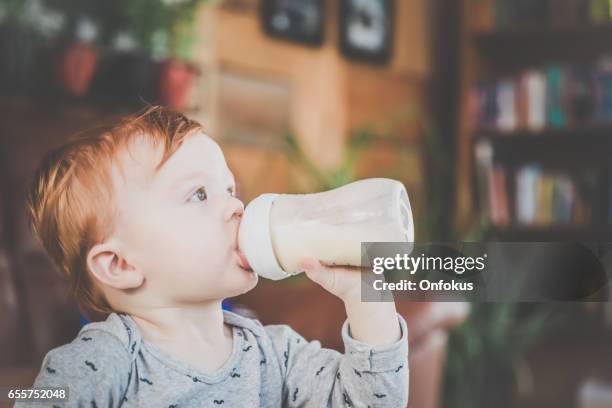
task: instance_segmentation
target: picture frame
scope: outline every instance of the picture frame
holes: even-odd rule
[[[261,15],[264,31],[271,36],[290,41],[297,42],[312,46],[319,46],[323,43],[324,37],[324,33],[325,13],[323,0],[262,0],[261,5]]]
[[[339,32],[341,52],[347,57],[377,64],[383,64],[388,62],[392,55],[394,28],[394,0],[340,0],[340,14]]]

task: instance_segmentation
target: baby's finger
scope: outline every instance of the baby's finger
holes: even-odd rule
[[[331,270],[338,271],[359,272],[361,272],[362,268],[360,267],[353,266],[337,265],[333,264],[321,263],[323,267]]]
[[[334,275],[331,270],[327,267],[321,264],[321,262],[315,259],[311,258],[306,258],[300,262],[300,267],[303,268],[308,278],[325,288],[325,289],[330,290],[333,283],[333,277]]]
[[[299,267],[303,269],[305,271],[314,270],[321,267],[322,265],[317,259],[308,257],[303,259],[299,262]]]

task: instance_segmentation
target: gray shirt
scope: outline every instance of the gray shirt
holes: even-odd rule
[[[346,353],[320,347],[320,341],[307,341],[287,325],[263,325],[258,321],[224,310],[224,321],[232,327],[234,343],[231,355],[221,368],[211,373],[205,372],[173,357],[142,338],[134,321],[127,315],[112,314],[104,321],[85,325],[72,342],[48,352],[33,387],[69,387],[69,401],[44,405],[62,407],[313,407],[406,407],[408,395],[408,347],[406,322],[401,315],[397,314],[402,334],[401,340],[387,346],[374,347],[351,338],[347,319],[340,330]],[[34,406],[17,402],[16,407]]]

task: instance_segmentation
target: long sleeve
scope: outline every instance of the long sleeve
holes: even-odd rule
[[[58,402],[53,402],[52,406],[65,407],[118,407],[122,405],[130,375],[130,367],[131,357],[120,340],[111,334],[97,330],[90,330],[76,338],[73,342],[50,351],[44,358],[41,369],[33,385],[34,388],[42,388],[57,387],[68,388],[68,401]],[[35,406],[37,404],[29,403],[15,403],[16,408]]]
[[[407,327],[404,318],[398,314],[398,319],[401,329],[401,339],[392,344],[378,348],[351,338],[348,320],[344,322],[341,333],[345,349],[344,355],[334,350],[322,348],[319,341],[308,342],[301,336],[286,325],[275,325],[265,326],[278,357],[283,378],[283,406],[290,407],[406,407],[408,400],[408,352]]]

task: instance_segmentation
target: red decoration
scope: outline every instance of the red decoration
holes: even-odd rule
[[[159,95],[161,103],[173,109],[179,110],[183,110],[187,108],[189,103],[189,95],[197,75],[197,71],[195,67],[189,64],[174,59],[170,59],[161,64],[159,78]]]
[[[57,69],[59,83],[61,88],[66,92],[74,96],[84,96],[88,91],[97,66],[98,56],[96,51],[89,45],[82,43],[75,43],[66,49],[60,58]]]

